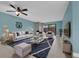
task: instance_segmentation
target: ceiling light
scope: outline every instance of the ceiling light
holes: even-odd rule
[[[18,15],[22,15],[21,14],[20,12],[16,12],[17,17]]]

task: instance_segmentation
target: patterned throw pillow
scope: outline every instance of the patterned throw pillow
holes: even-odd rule
[[[17,32],[16,31],[17,36],[19,36],[21,35]]]

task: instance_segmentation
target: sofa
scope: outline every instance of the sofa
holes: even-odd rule
[[[15,39],[12,41],[18,41],[24,39],[33,37],[33,33],[32,32],[24,31],[16,31],[18,32],[14,32],[15,36]]]

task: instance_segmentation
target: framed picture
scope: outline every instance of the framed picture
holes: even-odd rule
[[[72,36],[71,35],[71,22],[68,22],[64,27],[64,35],[68,37]]]
[[[20,29],[21,27],[22,29],[23,24],[22,26],[22,22],[16,22],[16,28]]]

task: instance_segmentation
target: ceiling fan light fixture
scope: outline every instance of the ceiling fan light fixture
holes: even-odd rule
[[[22,14],[20,12],[16,12],[17,17],[18,16]]]
[[[6,11],[9,12],[16,12],[14,13],[18,16],[22,14],[26,16],[27,16],[27,14],[22,12],[27,11],[29,10],[25,9],[21,9],[20,7],[15,7],[14,5],[10,4],[9,3],[10,6],[16,10],[17,11]]]

